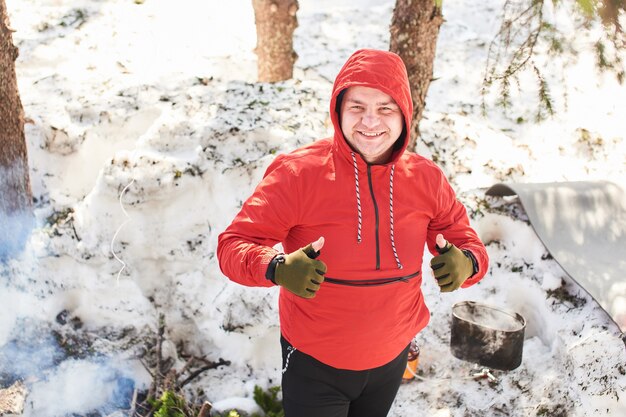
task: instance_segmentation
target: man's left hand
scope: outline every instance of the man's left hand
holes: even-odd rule
[[[457,289],[473,274],[474,270],[472,261],[459,249],[454,245],[446,241],[440,233],[436,238],[436,248],[439,253],[439,255],[432,258],[430,264],[442,292],[450,292]]]

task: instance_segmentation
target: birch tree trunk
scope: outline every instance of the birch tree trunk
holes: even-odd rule
[[[13,45],[12,32],[9,23],[5,0],[0,0],[0,260],[10,256],[21,249],[32,225],[32,194],[30,186],[26,144],[24,130],[24,119],[23,110],[17,87],[15,68],[15,61],[18,55],[18,49]]]
[[[299,7],[297,0],[253,0],[257,38],[257,45],[255,51],[258,58],[258,80],[262,82],[273,82],[286,80],[293,77],[293,68],[297,55],[293,48],[293,33],[298,24],[296,14]]]
[[[436,50],[436,45],[440,27],[443,22],[443,18],[441,8],[435,5],[435,0],[397,0],[394,10],[390,30],[390,51],[397,53],[403,60],[407,68],[412,94],[414,108],[409,146],[412,150],[419,135],[419,123],[422,117],[427,93],[433,74],[433,66]]]

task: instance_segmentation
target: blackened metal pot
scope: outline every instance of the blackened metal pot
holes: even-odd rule
[[[506,311],[484,304],[472,301],[463,301],[453,305],[452,310],[451,336],[450,343],[452,354],[457,358],[478,364],[489,368],[501,370],[511,370],[516,368],[521,364],[526,320],[520,314]]]

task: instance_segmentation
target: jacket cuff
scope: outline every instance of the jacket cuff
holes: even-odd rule
[[[275,275],[277,266],[279,263],[283,263],[285,262],[285,258],[283,253],[279,253],[271,260],[266,271],[265,278],[270,281],[274,284],[277,284],[275,280]]]
[[[477,283],[481,279],[483,274],[481,274],[479,267],[479,263],[473,253],[469,250],[466,249],[461,251],[469,258],[472,263],[473,268],[473,272],[471,276],[467,278],[460,288],[467,288]]]
[[[479,272],[479,268],[478,263],[475,257],[471,251],[466,249],[462,250],[462,251],[466,257],[468,257],[472,263],[473,270],[472,274],[468,277],[468,279],[473,277]]]
[[[275,284],[271,281],[266,278],[266,274],[270,263],[275,256],[281,253],[275,249],[271,248],[261,255],[261,257],[257,272],[258,279],[262,281],[264,286],[274,286]]]

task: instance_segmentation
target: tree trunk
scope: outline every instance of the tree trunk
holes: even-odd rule
[[[390,51],[397,53],[403,60],[407,68],[411,89],[414,108],[410,136],[409,149],[414,149],[415,142],[419,136],[419,123],[422,117],[427,93],[433,74],[433,65],[435,57],[436,45],[440,27],[443,22],[441,7],[436,6],[435,0],[396,0],[390,31]]]
[[[293,48],[293,34],[297,24],[296,13],[299,7],[297,0],[253,0],[257,38],[257,45],[255,51],[258,58],[258,80],[262,82],[275,82],[290,79],[293,75],[293,68],[297,55]]]
[[[24,131],[24,119],[23,110],[17,87],[15,68],[15,61],[18,55],[18,49],[13,45],[12,30],[9,25],[8,16],[5,0],[0,0],[0,260],[12,255],[21,250],[32,226],[32,194],[30,186],[26,145]]]

